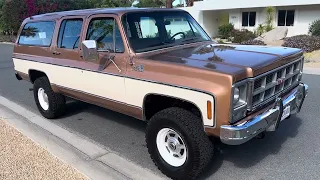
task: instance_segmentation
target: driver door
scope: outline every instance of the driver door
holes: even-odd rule
[[[122,35],[119,29],[120,26],[118,17],[111,14],[97,14],[89,17],[86,21],[86,25],[82,41],[87,40],[94,40],[97,42],[97,46],[99,58],[94,60],[87,60],[82,57],[85,64],[86,71],[82,72],[83,85],[86,89],[86,91],[94,96],[100,98],[95,100],[100,104],[114,110],[119,110],[117,107],[121,104],[125,104],[125,90],[124,83],[125,79],[124,76],[126,72],[126,63],[129,56],[128,51],[124,45]]]

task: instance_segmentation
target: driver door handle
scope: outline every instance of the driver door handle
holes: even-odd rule
[[[56,55],[60,55],[62,53],[55,51],[53,51],[53,54]]]

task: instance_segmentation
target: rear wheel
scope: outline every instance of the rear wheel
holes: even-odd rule
[[[180,108],[173,107],[161,111],[155,114],[151,119],[148,125],[146,135],[146,141],[149,153],[154,162],[163,173],[169,177],[175,179],[192,179],[196,178],[211,160],[213,153],[213,145],[204,131],[202,121],[199,117],[188,111]]]
[[[39,111],[45,118],[51,119],[56,118],[60,116],[64,113],[66,108],[66,104],[65,97],[62,95],[54,92],[51,87],[50,83],[47,77],[43,76],[38,78],[34,81],[34,88],[33,86],[34,94],[34,98]]]

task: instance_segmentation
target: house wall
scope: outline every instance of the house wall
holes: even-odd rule
[[[218,35],[219,19],[219,13],[215,11],[203,11],[203,24],[202,26],[206,32],[207,32],[210,37],[214,37]]]
[[[221,1],[213,0],[204,0],[202,1],[198,1],[194,2],[194,8],[198,9],[199,10],[217,10],[247,8],[267,7],[268,6],[294,6],[305,5],[309,5],[320,4],[319,0],[240,0],[225,0]]]
[[[264,7],[260,7],[258,8],[241,8],[234,9],[202,11],[198,10],[196,16],[193,15],[197,21],[202,22],[200,23],[211,37],[217,36],[217,28],[219,25],[219,23],[216,23],[215,19],[219,18],[219,12],[224,11],[229,13],[229,22],[234,24],[236,29],[247,29],[253,31],[257,28],[259,24],[265,24],[265,16]],[[302,34],[307,34],[308,32],[309,24],[315,20],[320,19],[320,4],[315,5],[291,6],[281,6],[275,7],[276,11],[274,20],[273,24],[276,28],[278,20],[278,10],[295,10],[294,26],[285,26],[288,28],[288,32],[287,37]],[[250,11],[256,11],[256,22],[254,27],[242,27],[242,12],[247,12]],[[193,7],[194,13],[196,8]],[[211,0],[206,0],[209,1]],[[199,1],[202,2],[204,1]],[[191,9],[193,8],[188,8]]]
[[[290,36],[302,34],[307,34],[310,23],[311,23],[315,20],[320,19],[320,5],[314,5],[312,6],[301,6],[295,7],[295,23],[293,27],[289,27],[288,36]],[[293,8],[291,7],[284,7],[287,8]]]

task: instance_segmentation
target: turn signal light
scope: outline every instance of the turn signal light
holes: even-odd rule
[[[212,118],[212,105],[211,101],[207,101],[207,118],[211,120]]]

